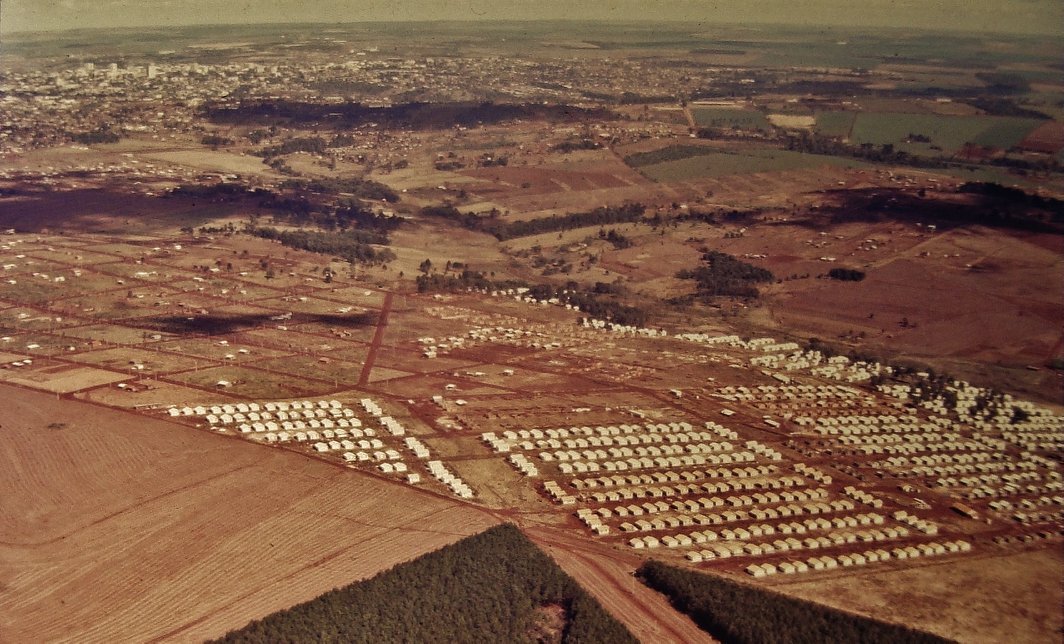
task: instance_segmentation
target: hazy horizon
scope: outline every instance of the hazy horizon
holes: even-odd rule
[[[511,21],[689,22],[694,29],[716,25],[776,25],[851,29],[902,28],[956,32],[1045,36],[1064,35],[1064,3],[1054,0],[941,0],[929,3],[912,0],[867,0],[857,3],[840,0],[763,0],[755,6],[733,0],[604,0],[575,4],[558,0],[495,0],[441,0],[431,3],[420,0],[365,1],[323,0],[312,5],[292,0],[240,0],[223,4],[210,0],[6,0],[0,4],[0,33],[53,32],[91,28],[149,28],[186,26],[280,24],[291,23],[345,24],[362,22]]]

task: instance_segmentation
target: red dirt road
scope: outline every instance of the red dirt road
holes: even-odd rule
[[[632,574],[638,564],[639,559],[626,557],[608,548],[558,529],[544,526],[523,527],[525,534],[550,556],[609,612],[622,622],[642,642],[660,644],[674,642],[679,644],[715,641],[689,618],[673,609],[665,597],[640,583]]]
[[[388,322],[388,318],[390,313],[394,294],[390,291],[386,293],[378,320],[376,330],[371,343],[358,383],[359,387],[364,387],[369,381],[372,370],[383,339]]]

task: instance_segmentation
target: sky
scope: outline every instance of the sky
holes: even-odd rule
[[[680,20],[699,26],[718,24],[785,24],[842,27],[916,27],[957,31],[1045,34],[1064,37],[1064,0],[0,0],[0,34],[24,31],[53,31],[77,28],[146,27],[200,24],[235,24],[309,22],[339,23],[346,22],[424,20],[579,20],[645,21]]]

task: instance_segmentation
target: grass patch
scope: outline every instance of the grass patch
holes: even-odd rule
[[[980,146],[1003,149],[1007,150],[1019,144],[1035,129],[1046,122],[1040,119],[1026,118],[1001,118],[980,133],[972,142]]]
[[[782,150],[766,149],[757,149],[740,152],[721,151],[704,149],[706,153],[688,158],[660,163],[639,168],[642,174],[653,181],[660,182],[680,181],[764,172],[783,171],[825,166],[848,167],[864,167],[863,163],[854,160]]]
[[[741,129],[757,129],[768,130],[773,128],[764,113],[756,110],[696,106],[691,108],[691,112],[696,124],[700,127],[711,127]]]
[[[1041,123],[1039,119],[986,116],[955,116],[927,114],[862,112],[857,114],[850,139],[856,144],[891,145],[914,154],[936,155],[954,153],[969,143],[1006,149],[1018,143],[1031,131]],[[916,141],[917,136],[928,141]]]
[[[819,134],[824,136],[845,138],[849,137],[850,133],[855,121],[856,113],[843,111],[834,111],[830,112],[818,112],[815,116],[815,131]]]

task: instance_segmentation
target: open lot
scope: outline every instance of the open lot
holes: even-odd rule
[[[785,593],[860,613],[883,616],[879,608],[889,604],[891,621],[901,622],[945,637],[967,642],[999,642],[1005,639],[1020,642],[1048,642],[1057,639],[1064,628],[1064,616],[1058,611],[1030,611],[1035,606],[1060,606],[1064,599],[1064,565],[1059,550],[1039,550],[1008,555],[947,562],[919,569],[888,571],[863,576],[780,584],[774,588]],[[995,593],[983,592],[988,585],[994,586]],[[1016,615],[1025,615],[1014,622]]]

